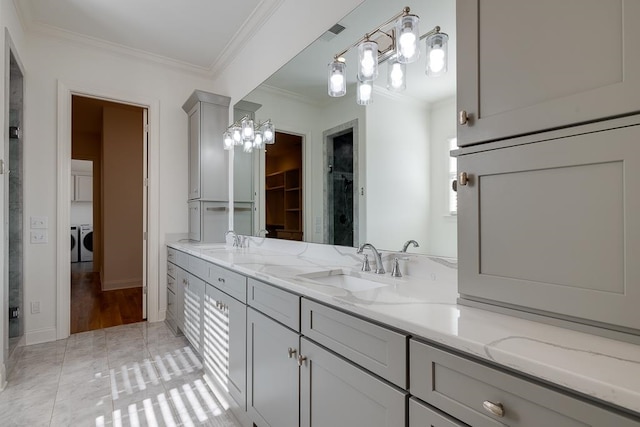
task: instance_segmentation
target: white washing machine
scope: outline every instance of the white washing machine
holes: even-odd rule
[[[79,246],[79,227],[76,225],[71,225],[71,233],[70,237],[71,243],[71,263],[79,262],[79,253],[80,255]]]
[[[89,261],[93,261],[93,229],[92,225],[84,224],[80,226],[80,261],[83,262]]]

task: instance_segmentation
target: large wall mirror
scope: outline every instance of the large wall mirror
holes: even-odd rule
[[[456,257],[456,199],[450,185],[455,173],[455,162],[450,160],[449,151],[455,145],[456,125],[455,99],[456,53],[455,2],[450,0],[366,0],[356,9],[284,66],[235,106],[236,118],[248,113],[258,121],[271,119],[276,127],[276,143],[248,154],[236,146],[234,157],[234,198],[238,225],[247,223],[245,212],[254,211],[249,230],[235,230],[261,236],[268,230],[267,237],[303,240],[309,242],[354,246],[368,242],[383,250],[399,251],[406,240],[415,239],[420,246],[409,251],[431,255]],[[439,77],[427,77],[425,70],[425,41],[420,42],[421,56],[417,62],[406,65],[406,90],[400,93],[386,90],[388,60],[379,66],[379,77],[375,80],[371,104],[364,106],[356,104],[357,49],[351,49],[345,56],[347,67],[347,94],[339,99],[327,95],[327,66],[333,57],[406,7],[418,16],[421,35],[438,26],[449,35],[448,56],[448,73]]]

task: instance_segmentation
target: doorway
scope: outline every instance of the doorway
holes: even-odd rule
[[[12,49],[9,48],[9,67],[8,71],[9,81],[8,105],[8,139],[5,139],[4,154],[5,163],[1,167],[3,174],[8,174],[8,179],[4,178],[4,215],[5,219],[4,232],[6,237],[4,243],[4,263],[7,267],[5,271],[4,286],[8,291],[8,344],[7,358],[11,361],[15,349],[20,345],[24,336],[24,316],[23,241],[23,141],[22,134],[24,87],[23,70]]]
[[[137,322],[145,319],[146,261],[146,243],[143,236],[146,232],[146,108],[81,96],[73,95],[71,117],[71,187],[70,230],[77,233],[78,244],[75,252],[72,244],[70,284],[70,333],[74,333]]]
[[[326,190],[325,203],[325,243],[333,245],[346,246],[358,245],[358,184],[357,161],[357,139],[355,135],[357,127],[357,120],[325,132],[325,186]]]
[[[276,132],[275,144],[265,146],[265,217],[266,228],[269,237],[290,240],[303,241],[303,235],[303,143],[303,136],[280,132]]]

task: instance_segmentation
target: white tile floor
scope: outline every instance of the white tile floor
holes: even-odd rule
[[[239,425],[226,407],[224,399],[210,389],[203,378],[202,363],[184,337],[175,337],[164,323],[151,323],[143,322],[73,335],[65,340],[23,347],[4,391],[0,392],[0,426],[181,426],[196,426],[235,427]]]

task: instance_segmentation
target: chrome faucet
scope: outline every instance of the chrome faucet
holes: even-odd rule
[[[412,239],[413,240],[407,240],[409,241],[405,242],[401,251],[401,252],[406,253],[409,245],[412,244],[414,248],[415,247],[419,247],[419,246],[418,242]]]
[[[357,252],[358,254],[362,254],[364,249],[368,247],[369,248],[370,248],[373,253],[375,257],[376,263],[376,268],[375,273],[380,274],[384,274],[385,272],[384,268],[382,264],[382,258],[380,253],[372,244],[368,243],[364,243],[358,248]]]
[[[266,238],[269,233],[269,231],[265,229],[260,229],[257,233],[256,237],[261,237],[261,234],[264,233],[264,237],[263,235],[262,237]]]
[[[225,241],[227,236],[227,235],[232,234],[233,240],[233,247],[240,247],[240,239],[238,235],[232,230],[230,230],[225,233]]]

